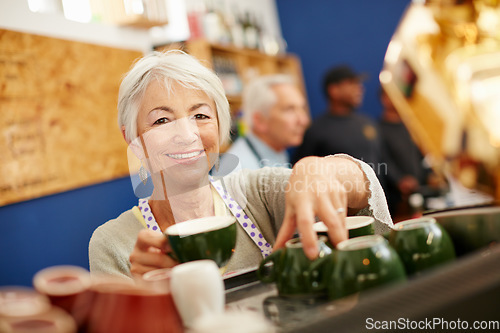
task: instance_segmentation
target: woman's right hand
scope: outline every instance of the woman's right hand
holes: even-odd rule
[[[145,229],[139,232],[137,240],[133,250],[129,257],[129,259],[131,266],[130,270],[133,276],[140,276],[149,271],[162,268],[171,268],[179,263],[166,254],[171,251],[167,238],[161,233],[160,233]]]

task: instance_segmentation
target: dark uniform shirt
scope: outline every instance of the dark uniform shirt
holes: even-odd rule
[[[378,164],[380,160],[380,149],[377,131],[375,123],[367,116],[354,112],[349,114],[340,116],[329,113],[324,114],[314,120],[310,128],[306,131],[302,145],[296,151],[293,162],[297,161],[301,158],[308,156],[326,156],[338,153],[344,153],[350,155],[367,163],[377,172]]]
[[[379,127],[379,135],[381,140],[382,162],[387,164],[388,173],[387,178],[391,183],[396,184],[405,176],[410,175],[417,179],[420,184],[424,184],[428,173],[423,164],[423,156],[421,152],[414,142],[407,129],[403,123],[393,123],[384,121],[380,121],[378,125]]]
[[[391,213],[395,213],[399,204],[402,202],[402,196],[397,185],[404,176],[412,176],[418,181],[419,185],[424,185],[429,174],[429,169],[424,166],[422,153],[414,142],[407,129],[403,123],[394,123],[381,120],[378,124],[380,138],[382,157],[381,162],[386,166],[387,171],[383,177],[379,177],[384,188]]]

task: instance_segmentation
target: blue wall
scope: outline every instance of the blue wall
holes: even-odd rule
[[[328,68],[341,63],[346,63],[352,66],[356,71],[366,72],[371,76],[365,83],[366,92],[364,102],[360,111],[368,114],[377,119],[380,114],[381,108],[377,95],[379,84],[378,75],[382,67],[386,49],[404,11],[410,0],[315,0],[311,1],[297,0],[276,0],[283,35],[288,44],[288,51],[297,54],[301,59],[309,102],[312,116],[316,117],[326,110],[326,101],[322,92],[321,81],[324,73]]]
[[[48,266],[59,265],[77,265],[88,269],[88,243],[94,229],[99,225],[117,216],[137,203],[129,177],[119,179],[75,190],[11,205],[0,207],[0,285],[19,285],[32,286],[32,278],[37,271]]]

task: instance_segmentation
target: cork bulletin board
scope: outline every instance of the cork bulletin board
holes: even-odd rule
[[[116,105],[120,80],[136,58],[142,56],[140,52],[113,48],[40,36],[0,29],[0,206],[97,183],[128,175],[127,148],[118,128]]]

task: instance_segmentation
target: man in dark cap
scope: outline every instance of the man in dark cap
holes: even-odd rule
[[[366,75],[356,73],[348,65],[342,65],[330,69],[323,78],[323,89],[328,101],[328,111],[314,120],[311,126],[306,133],[302,145],[297,149],[293,163],[306,156],[325,156],[338,153],[345,153],[364,161],[373,167],[377,173],[379,167],[380,151],[376,126],[372,119],[355,111],[362,103],[364,95],[364,88],[362,82]]]

